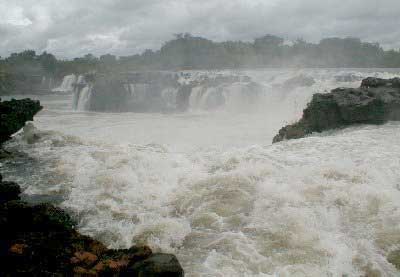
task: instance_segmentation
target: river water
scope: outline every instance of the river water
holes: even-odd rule
[[[185,270],[187,276],[398,276],[399,272],[385,259],[389,252],[400,247],[400,124],[393,121],[381,126],[358,126],[271,145],[271,141],[279,128],[300,118],[302,110],[313,94],[341,86],[357,87],[361,82],[339,83],[332,76],[351,72],[363,77],[370,76],[390,77],[398,76],[400,70],[264,70],[243,72],[261,83],[273,83],[301,73],[311,76],[317,81],[313,86],[278,94],[270,89],[254,109],[229,108],[212,111],[194,110],[178,114],[135,113],[98,113],[72,110],[72,95],[39,96],[44,108],[35,118],[34,125],[36,129],[19,133],[7,146],[10,150],[17,149],[21,153],[12,160],[3,162],[0,169],[6,179],[17,181],[23,187],[25,195],[39,195],[68,210],[78,221],[79,230],[100,240],[108,246],[118,248],[144,242],[157,251],[171,252],[177,255]]]

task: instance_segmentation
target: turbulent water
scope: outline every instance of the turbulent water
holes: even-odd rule
[[[266,85],[267,89],[254,108],[242,110],[239,103],[212,112],[197,110],[174,114],[136,113],[113,114],[72,111],[72,95],[43,96],[41,100],[45,108],[35,119],[36,131],[29,127],[6,146],[10,149],[15,148],[22,152],[18,157],[1,165],[1,170],[5,177],[19,182],[27,195],[39,194],[69,210],[78,221],[80,231],[95,237],[112,247],[127,247],[136,243],[147,243],[155,249],[175,253],[184,267],[187,276],[398,276],[399,272],[385,259],[389,252],[400,247],[400,124],[393,122],[380,126],[359,126],[300,139],[271,145],[272,138],[283,125],[297,120],[313,93],[327,91],[338,86],[357,87],[361,81],[342,83],[333,77],[350,72],[360,76],[397,77],[400,71],[374,70],[355,70],[343,72],[338,70],[264,70],[243,72],[255,81]],[[313,77],[316,82],[313,86],[278,92],[272,88],[301,73]]]

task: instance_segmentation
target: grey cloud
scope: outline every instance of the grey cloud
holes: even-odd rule
[[[80,56],[90,52],[94,54],[113,53],[119,55],[128,55],[140,52],[147,48],[157,49],[175,33],[188,32],[215,40],[251,40],[258,36],[268,33],[279,35],[287,39],[302,38],[313,41],[317,41],[324,37],[333,36],[356,36],[368,41],[379,42],[386,48],[400,48],[400,30],[398,26],[398,15],[400,11],[400,0],[352,0],[347,2],[334,0],[207,0],[200,1],[192,0],[43,0],[0,0],[0,17],[8,20],[0,20],[0,55],[4,56],[16,51],[32,48],[40,52],[45,50],[54,53],[60,57],[69,57]]]

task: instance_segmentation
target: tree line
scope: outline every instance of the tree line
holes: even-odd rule
[[[273,35],[265,35],[250,42],[236,41],[215,42],[207,39],[186,34],[177,34],[174,39],[167,41],[158,51],[146,50],[140,54],[117,57],[115,55],[107,54],[97,57],[91,54],[68,60],[57,59],[54,55],[46,52],[39,54],[32,50],[28,50],[18,53],[14,53],[5,58],[0,58],[0,88],[6,84],[11,83],[11,78],[23,78],[27,75],[51,76],[57,78],[73,73],[79,74],[91,71],[103,72],[112,71],[165,70],[200,69],[264,68],[269,67],[355,67],[363,68],[372,67],[384,67],[391,68],[400,67],[400,50],[385,50],[377,43],[364,42],[357,38],[329,38],[323,39],[318,43],[312,43],[299,39],[291,43],[285,43],[284,39]]]

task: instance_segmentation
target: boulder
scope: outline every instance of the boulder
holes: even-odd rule
[[[356,124],[382,124],[391,120],[400,120],[400,79],[396,78],[387,80],[376,78],[368,78],[363,80],[360,88],[337,88],[326,94],[315,94],[305,110],[303,112],[303,117],[296,123],[282,128],[274,138],[273,143],[288,139],[294,139],[303,137],[314,132],[321,132],[327,130],[344,127]]]
[[[19,100],[11,99],[13,100],[0,102],[0,145],[9,139],[10,139],[11,135],[15,133],[20,130],[24,126],[27,121],[32,121],[35,114],[37,114],[42,108],[39,101],[29,99],[25,99]]]
[[[128,273],[131,274],[128,276],[147,277],[156,277],[161,276],[176,277],[180,277],[184,276],[184,272],[178,261],[174,255],[158,253],[159,254],[154,254],[147,259],[142,261],[135,264],[129,269]]]

